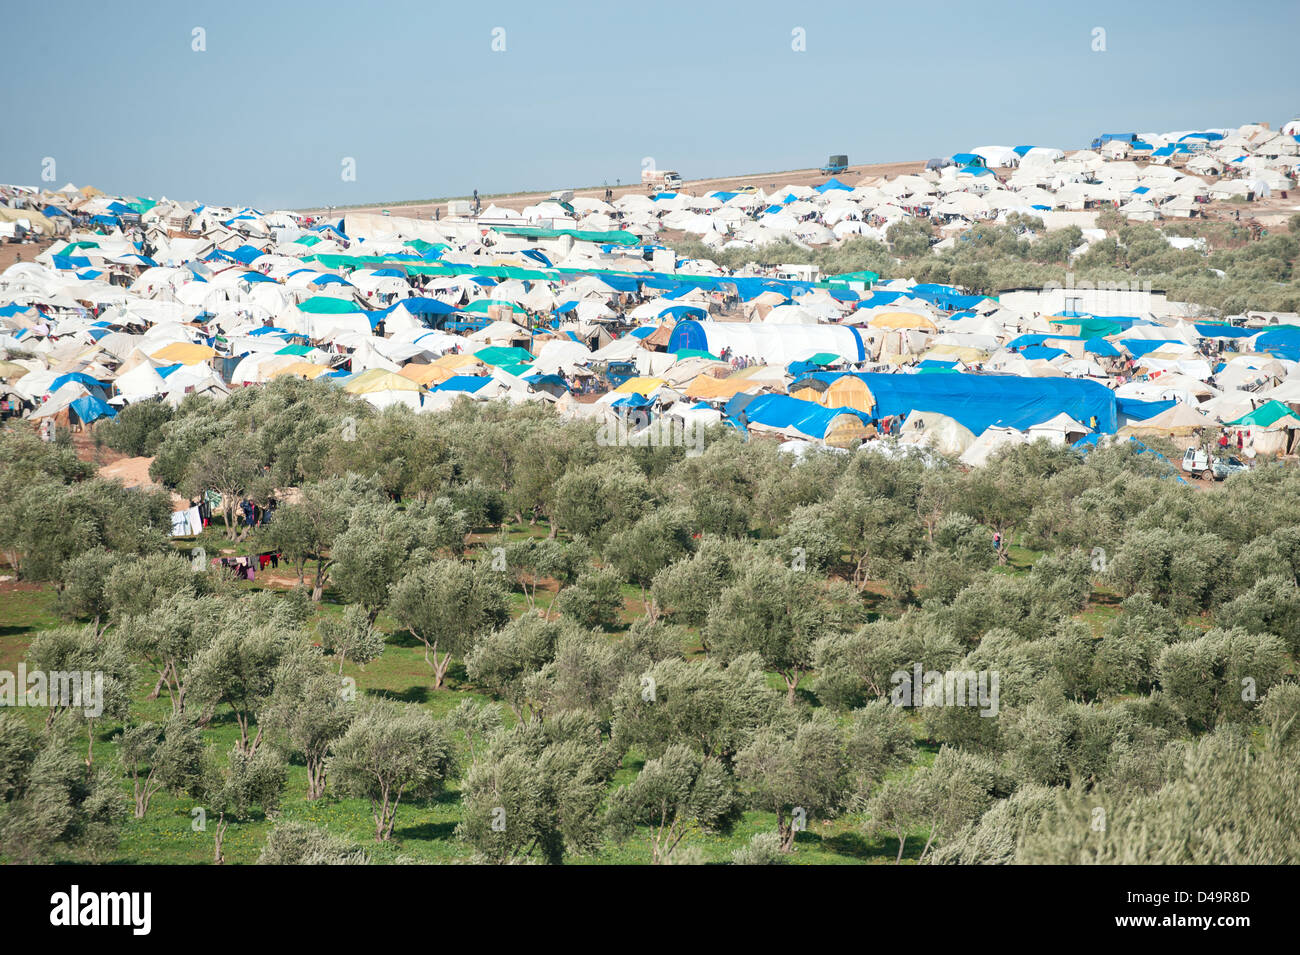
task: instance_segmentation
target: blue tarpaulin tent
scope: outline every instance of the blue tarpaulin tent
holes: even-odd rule
[[[1160,401],[1148,401],[1130,398],[1122,398],[1116,397],[1117,416],[1121,419],[1121,424],[1130,421],[1139,421],[1146,420],[1164,412],[1176,404],[1176,400]]]
[[[105,417],[114,417],[117,413],[114,408],[101,399],[91,395],[86,395],[74,400],[69,406],[72,412],[84,423],[88,424]]]
[[[475,393],[494,379],[489,376],[476,376],[462,375],[450,377],[433,389],[437,391]]]
[[[1026,358],[1032,360],[1043,359],[1050,360],[1068,353],[1062,349],[1056,348],[1040,344],[1032,344],[1022,348],[1020,353]]]
[[[1231,338],[1248,337],[1257,334],[1256,330],[1217,324],[1204,324],[1198,323],[1194,325],[1199,334],[1205,337],[1216,338]]]
[[[843,183],[836,178],[833,177],[826,182],[814,188],[816,192],[824,194],[829,191],[837,190],[846,191],[852,191],[853,188]]]
[[[1017,349],[1032,345],[1039,345],[1049,340],[1084,340],[1082,336],[1058,335],[1031,333],[1023,334],[1008,342],[1006,347],[1010,349]]]
[[[98,391],[102,391],[103,387],[102,383],[86,374],[79,372],[64,373],[52,380],[47,390],[51,394],[69,382],[77,382],[88,388]]]
[[[1122,354],[1117,347],[1103,338],[1091,338],[1086,340],[1084,348],[1085,352],[1093,354],[1102,357],[1118,357]]]
[[[1094,381],[1059,377],[1033,378],[1005,375],[950,374],[932,375],[909,375],[874,373],[854,373],[864,381],[875,402],[873,417],[905,416],[915,409],[949,415],[977,435],[994,425],[1024,429],[1063,413],[1105,434],[1117,431],[1116,403],[1113,391]],[[838,377],[840,373],[824,372],[812,376],[828,382]],[[789,389],[797,390],[800,383],[794,382]]]
[[[778,394],[763,394],[752,399],[741,411],[741,416],[747,426],[757,424],[775,428],[791,428],[811,438],[823,439],[835,419],[845,414],[856,416],[866,424],[871,422],[867,414],[847,407],[835,408],[826,408],[816,403]]]

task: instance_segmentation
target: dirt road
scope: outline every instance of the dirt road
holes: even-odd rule
[[[695,194],[753,186],[767,193],[787,185],[817,185],[830,178],[815,168],[686,181],[684,189]],[[851,166],[836,178],[852,187],[865,177],[889,177],[918,172],[924,169],[924,162],[917,161]],[[431,218],[437,208],[446,216],[447,208],[445,202],[356,207],[335,207],[335,212],[380,212],[387,207],[396,216]],[[480,195],[483,206],[494,205],[504,208],[521,209],[548,197],[549,191],[495,196]],[[639,184],[610,187],[614,199],[629,194],[647,195],[649,191]],[[575,196],[604,199],[604,186],[588,189],[574,189]],[[310,214],[321,214],[327,210],[319,209],[306,210]]]

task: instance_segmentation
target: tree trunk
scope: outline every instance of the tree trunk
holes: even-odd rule
[[[152,691],[147,697],[148,700],[152,700],[157,699],[166,681],[169,672],[171,668],[171,664],[169,660],[164,666]]]
[[[148,781],[147,778],[143,786],[137,778],[133,782],[134,812],[134,817],[138,819],[142,819],[146,816],[150,798],[150,794],[148,790]]]
[[[780,837],[780,851],[783,853],[791,853],[793,850],[796,832],[793,818],[787,823],[785,816],[784,811],[778,811],[777,817],[778,827],[778,833]]]
[[[796,704],[796,694],[797,688],[801,680],[801,673],[797,671],[790,673],[781,673],[787,688],[787,705],[792,706]]]
[[[442,688],[445,675],[449,667],[452,655],[449,651],[439,662],[437,655],[436,644],[434,654],[435,691]]]
[[[214,855],[213,864],[218,865],[224,865],[225,862],[222,850],[223,844],[224,834],[226,827],[224,820],[224,813],[220,813],[217,825],[214,831]]]
[[[307,769],[309,782],[308,789],[308,800],[314,800],[321,798],[325,792],[327,780],[327,772],[325,760],[319,757],[308,757],[307,762]]]

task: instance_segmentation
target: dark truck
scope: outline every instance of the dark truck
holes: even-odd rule
[[[608,361],[595,363],[591,369],[602,379],[610,390],[616,389],[630,379],[638,376],[639,372],[635,362],[625,361]]]
[[[1134,133],[1110,133],[1103,134],[1093,140],[1089,148],[1094,151],[1100,149],[1106,142],[1116,141],[1126,143],[1132,143],[1137,142],[1137,135]]]
[[[829,157],[827,164],[820,168],[820,173],[833,175],[845,172],[848,167],[848,157],[844,154],[836,154]]]

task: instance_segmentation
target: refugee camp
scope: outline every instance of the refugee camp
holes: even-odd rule
[[[1300,118],[1287,98],[1286,30],[1262,29],[1268,84],[1234,77],[1217,99],[1162,80],[1137,98],[1133,78],[1174,51],[1070,28],[1068,62],[1023,112],[983,97],[952,121],[852,113],[848,90],[821,90],[805,71],[861,78],[844,26],[867,29],[865,12],[774,30],[770,71],[804,96],[769,87],[763,115],[694,98],[694,84],[756,69],[740,41],[764,33],[703,11],[704,28],[634,10],[601,27],[561,6],[545,26],[510,8],[489,28],[462,10],[437,21],[448,65],[424,71],[416,37],[361,38],[330,3],[293,49],[302,9],[155,13],[134,34],[90,7],[70,35],[118,37],[157,70],[112,86],[146,120],[36,109],[34,79],[6,93],[0,188],[0,862],[79,865],[715,864],[1258,866],[1300,862],[1300,195]],[[1053,62],[1043,25],[1018,24],[1030,64]],[[71,65],[49,94],[94,90],[94,70]],[[274,78],[263,55],[235,48],[250,29],[275,40]],[[1072,111],[1057,101],[1088,69],[1095,96]],[[52,35],[54,16],[33,5],[17,16],[33,35]],[[673,44],[683,29],[708,37],[709,65]],[[389,20],[433,29],[432,14],[394,3]],[[912,30],[922,45],[957,36],[948,20]],[[633,61],[677,92],[634,89]],[[978,73],[985,61],[964,47],[945,68]],[[1024,81],[999,59],[980,82]],[[1204,28],[1199,8],[1176,29]]]

